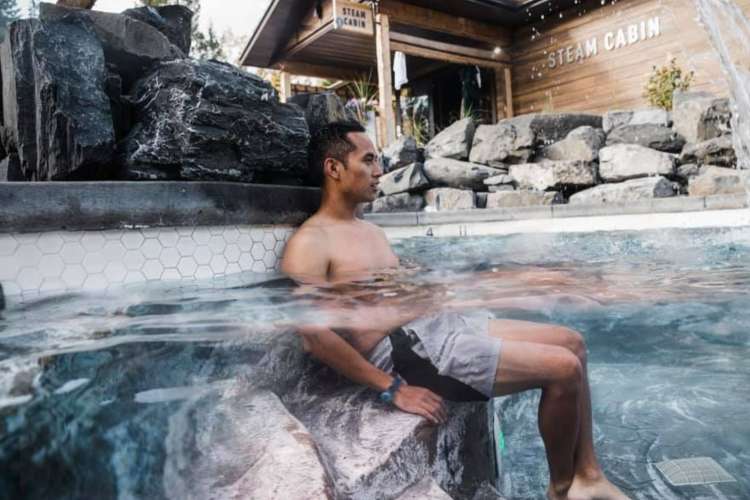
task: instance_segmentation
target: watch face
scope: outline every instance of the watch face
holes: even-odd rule
[[[384,392],[380,394],[380,396],[381,400],[387,403],[391,403],[393,399],[393,396],[388,392]]]

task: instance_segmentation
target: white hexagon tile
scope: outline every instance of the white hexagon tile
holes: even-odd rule
[[[0,234],[0,281],[6,295],[30,298],[43,293],[102,290],[138,282],[205,279],[246,272],[265,273],[275,271],[285,244],[294,229],[286,226],[213,226],[98,231],[59,232],[12,234]]]

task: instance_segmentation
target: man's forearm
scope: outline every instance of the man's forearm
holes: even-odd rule
[[[357,383],[362,384],[379,391],[387,390],[393,380],[392,376],[374,366],[349,344],[330,329],[321,327],[304,327],[297,330],[302,337],[306,349],[314,357],[347,378]]]

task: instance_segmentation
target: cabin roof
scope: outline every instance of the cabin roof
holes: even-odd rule
[[[272,0],[260,21],[249,39],[240,59],[240,64],[246,66],[269,67],[273,65],[280,49],[291,36],[306,14],[312,7],[315,0]],[[448,13],[454,15],[507,27],[513,27],[525,24],[531,18],[536,18],[535,14],[555,12],[573,4],[574,0],[559,0],[553,4],[550,0],[460,0],[440,3],[437,10],[435,0],[401,0],[402,2]]]

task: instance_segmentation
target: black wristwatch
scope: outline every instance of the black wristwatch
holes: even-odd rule
[[[389,403],[393,403],[394,398],[396,393],[400,387],[403,381],[400,376],[396,375],[393,381],[386,391],[380,392],[380,399],[384,402]]]

